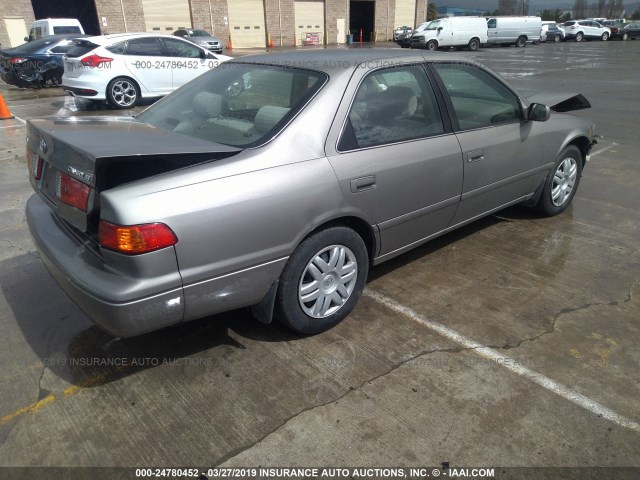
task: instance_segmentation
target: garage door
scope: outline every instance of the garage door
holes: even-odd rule
[[[4,20],[5,25],[9,39],[9,43],[10,47],[14,47],[25,43],[24,39],[28,34],[26,27],[25,20],[23,17],[5,17]]]
[[[188,0],[142,0],[142,3],[145,19],[146,30],[149,32],[166,33],[170,34],[178,28],[187,28],[192,27]]]
[[[267,43],[266,40],[264,4],[263,0],[230,0],[228,3],[230,30],[233,48],[252,47],[265,47]]]
[[[400,26],[404,26],[415,27],[415,18],[416,0],[396,0],[395,18],[394,29]]]
[[[324,40],[324,10],[325,6],[323,0],[296,0],[294,4],[295,8],[295,26],[297,45],[311,44],[323,44]]]

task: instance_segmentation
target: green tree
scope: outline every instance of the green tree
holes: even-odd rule
[[[547,9],[545,9],[540,12],[540,16],[543,21],[556,21],[555,12],[551,10]]]
[[[631,18],[633,20],[640,20],[640,7],[639,7],[632,13]]]
[[[434,2],[429,2],[427,8],[427,21],[433,20],[437,18],[438,17],[437,8],[437,4]]]

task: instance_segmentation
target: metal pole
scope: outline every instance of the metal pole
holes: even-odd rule
[[[120,0],[121,7],[123,18],[125,33],[129,32],[128,31],[126,21],[126,17],[124,7],[123,0]]]
[[[278,0],[279,23],[280,37],[280,47],[284,46],[283,45],[283,36],[282,23],[281,4],[281,0]]]
[[[214,27],[213,22],[212,11],[211,0],[209,0],[208,4],[209,4],[210,23],[211,29],[211,34],[214,34]]]

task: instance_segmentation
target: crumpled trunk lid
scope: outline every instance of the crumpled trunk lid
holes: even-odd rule
[[[85,232],[99,215],[99,197],[100,192],[121,184],[197,164],[228,157],[237,153],[240,149],[189,137],[140,122],[131,117],[68,117],[29,120],[27,127],[27,161],[29,165],[31,185],[59,216],[78,230]],[[61,182],[62,178],[72,184],[89,191],[86,210],[75,208],[61,201]]]

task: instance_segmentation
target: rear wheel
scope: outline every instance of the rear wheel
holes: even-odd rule
[[[297,333],[310,334],[320,333],[332,327],[345,318],[355,306],[364,287],[368,273],[369,261],[366,247],[360,236],[351,229],[344,227],[333,227],[318,232],[310,236],[301,243],[291,256],[281,276],[276,302],[276,315],[280,322]]]
[[[584,39],[584,34],[582,32],[578,32],[575,37],[575,41],[578,42],[582,42]]]
[[[140,91],[138,85],[132,80],[125,77],[117,77],[108,84],[107,91],[107,99],[112,106],[117,109],[125,109],[134,107],[138,103],[140,96]]]
[[[557,215],[566,209],[571,202],[577,190],[580,180],[582,168],[582,155],[579,149],[575,145],[570,145],[564,149],[558,157],[554,166],[552,172],[547,179],[540,198],[536,207],[542,213],[548,216]]]
[[[622,39],[624,41],[628,40],[629,36],[628,33],[625,32],[624,34],[623,32]]]
[[[601,40],[604,41],[608,40],[609,36],[609,33],[608,32],[604,32],[601,37]]]
[[[554,42],[558,43],[559,42],[561,41],[561,36],[560,34],[556,34],[554,37]]]
[[[433,51],[437,49],[438,45],[436,41],[435,40],[431,40],[427,43],[426,48],[428,50],[429,50]]]
[[[477,51],[480,45],[480,41],[476,38],[474,38],[470,40],[468,44],[468,47],[470,51]]]
[[[520,36],[516,41],[515,46],[519,48],[522,48],[526,46],[526,39],[524,36]]]

